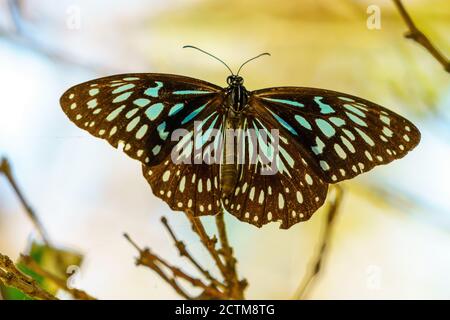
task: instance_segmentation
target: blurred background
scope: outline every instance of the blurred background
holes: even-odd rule
[[[58,102],[60,96],[70,86],[94,78],[122,72],[156,72],[186,75],[223,85],[228,74],[222,65],[195,51],[182,49],[183,45],[192,44],[214,53],[235,68],[246,59],[267,50],[272,56],[247,65],[243,73],[248,90],[282,85],[320,87],[344,92],[368,99],[400,113],[416,124],[423,134],[421,144],[403,159],[342,184],[345,189],[344,202],[337,218],[322,275],[308,297],[315,299],[450,299],[450,141],[450,77],[425,49],[402,37],[407,28],[391,0],[342,0],[262,1],[104,0],[16,1],[0,0],[0,155],[9,158],[19,183],[55,243],[82,253],[85,260],[74,284],[101,299],[147,299],[178,298],[175,292],[151,271],[134,265],[136,252],[121,236],[125,230],[140,244],[150,246],[154,251],[187,270],[192,270],[178,254],[159,220],[162,215],[167,216],[175,231],[205,266],[214,268],[183,215],[172,212],[166,204],[154,196],[142,175],[140,164],[98,139],[77,128],[63,113]],[[315,252],[325,219],[324,210],[319,210],[309,221],[281,231],[275,223],[259,229],[226,216],[230,239],[237,256],[240,275],[248,279],[247,297],[255,299],[287,299],[292,297]],[[0,252],[16,259],[36,233],[6,180],[0,177]],[[450,2],[446,0],[409,0],[405,4],[417,25],[443,53],[450,56]],[[381,9],[380,28],[369,28],[367,22],[371,4]]]

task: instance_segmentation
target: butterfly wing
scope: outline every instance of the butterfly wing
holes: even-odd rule
[[[182,128],[191,128],[195,120],[202,119],[212,112],[211,109],[220,104],[221,94],[221,88],[210,83],[188,77],[164,74],[138,73],[109,76],[89,81],[75,86],[69,89],[61,96],[60,103],[63,110],[69,118],[79,127],[98,137],[105,139],[113,146],[117,148],[121,145],[126,154],[148,166],[158,164],[166,158],[175,143],[170,140],[172,131]]]
[[[184,211],[196,216],[217,214],[221,208],[220,177],[220,163],[222,159],[222,149],[223,138],[222,133],[224,117],[219,107],[201,121],[196,122],[193,129],[185,132],[173,148],[173,153],[160,164],[150,167],[143,164],[142,168],[144,176],[150,184],[155,195],[163,199],[174,211]]]
[[[312,164],[317,173],[328,183],[333,183],[354,177],[370,170],[377,165],[386,164],[405,155],[420,142],[420,132],[412,123],[399,115],[383,107],[369,101],[350,95],[332,91],[320,89],[295,87],[280,87],[260,90],[253,92],[250,102],[251,111],[260,117],[275,120],[282,127],[290,132],[290,139],[296,141],[314,160]]]
[[[219,163],[207,164],[197,159],[206,156],[221,157],[211,151],[213,145],[221,144],[221,136],[213,133],[221,130],[224,110],[222,88],[200,80],[181,76],[162,74],[127,74],[107,77],[86,82],[72,87],[63,94],[60,101],[64,112],[76,125],[95,136],[105,139],[116,148],[121,145],[127,155],[142,162],[143,174],[151,186],[154,194],[167,202],[172,209],[180,211],[188,211],[196,215],[216,214],[220,205]],[[179,137],[172,141],[173,133]],[[197,135],[193,134],[200,131],[204,134]],[[202,128],[209,129],[202,132]]]
[[[313,159],[291,138],[290,133],[269,117],[260,117],[255,114],[248,114],[244,121],[242,137],[237,144],[240,149],[237,153],[244,158],[238,166],[239,177],[235,189],[223,202],[226,210],[241,220],[248,222],[259,227],[272,221],[281,221],[281,228],[286,229],[299,222],[309,219],[312,215],[324,202],[327,192],[327,185],[311,166]]]

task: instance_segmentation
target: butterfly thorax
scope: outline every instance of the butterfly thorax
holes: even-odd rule
[[[238,113],[244,109],[247,104],[249,96],[249,93],[243,85],[243,78],[239,76],[232,75],[227,78],[227,82],[229,86],[226,90],[227,99],[226,100],[226,107],[231,108]]]

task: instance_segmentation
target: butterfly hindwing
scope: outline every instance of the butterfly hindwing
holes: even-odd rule
[[[195,127],[182,136],[173,148],[173,153],[160,164],[150,167],[143,164],[142,168],[144,176],[150,184],[155,195],[165,201],[174,211],[184,211],[196,216],[217,214],[221,209],[220,176],[220,162],[222,158],[222,145],[223,141],[222,132],[224,117],[218,108],[202,120],[195,123]]]
[[[224,205],[227,211],[234,215],[239,219],[250,223],[259,227],[272,221],[281,221],[280,228],[288,228],[298,222],[308,220],[312,215],[324,202],[327,192],[327,185],[315,171],[311,165],[312,160],[292,138],[289,132],[279,127],[278,123],[249,115],[244,122],[243,133],[243,144],[239,143],[241,150],[237,154],[244,154],[243,163],[238,165],[239,176],[235,189],[224,201]]]
[[[105,139],[116,148],[122,145],[123,149],[130,157],[140,160],[143,164],[150,165],[160,163],[171,151],[173,144],[170,140],[171,134],[175,129],[192,127],[194,121],[209,113],[209,108],[217,105],[217,100],[221,98],[220,94],[221,88],[210,83],[188,77],[164,74],[139,73],[110,76],[89,81],[75,86],[66,91],[60,99],[61,106],[68,117],[78,126],[95,136]]]
[[[281,87],[260,90],[253,92],[249,103],[252,112],[261,117],[270,117],[278,122],[279,126],[290,132],[290,138],[303,145],[313,159],[316,171],[321,175],[326,182],[333,183],[354,177],[373,168],[377,165],[385,164],[402,157],[420,142],[420,131],[410,122],[396,113],[364,99],[337,92],[321,89],[294,87]]]

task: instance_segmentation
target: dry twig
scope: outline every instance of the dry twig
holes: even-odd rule
[[[412,19],[400,0],[393,0],[393,1],[402,17],[409,29],[409,30],[405,35],[406,38],[411,39],[423,46],[439,63],[443,66],[446,71],[450,73],[450,63],[448,59],[435,47],[423,32],[419,30]]]
[[[216,235],[210,238],[205,229],[199,217],[195,217],[189,213],[185,213],[186,217],[187,217],[191,224],[192,230],[199,236],[200,240],[203,245],[208,251],[210,255],[213,259],[222,275],[226,274],[226,267],[222,260],[221,260],[219,252],[216,249],[217,240]]]
[[[226,286],[225,285],[213,277],[210,273],[210,272],[203,268],[193,257],[189,252],[186,247],[186,246],[183,241],[178,240],[174,232],[168,223],[166,218],[162,216],[161,220],[166,229],[169,233],[173,240],[177,249],[178,249],[180,256],[183,256],[187,258],[197,269],[205,278],[212,282],[213,285],[224,288]]]
[[[217,227],[220,241],[222,249],[219,251],[225,259],[225,272],[224,276],[227,283],[230,291],[229,295],[238,299],[243,299],[244,297],[243,293],[248,284],[246,280],[239,281],[236,266],[237,261],[234,256],[232,247],[229,244],[225,226],[223,210],[221,210],[215,217]]]
[[[209,284],[205,284],[202,280],[191,276],[174,266],[170,264],[155,254],[151,252],[149,248],[142,249],[132,240],[128,234],[124,234],[125,238],[138,250],[139,256],[136,260],[136,264],[148,267],[154,271],[175,290],[178,294],[187,299],[195,299],[195,297],[190,296],[180,285],[176,279],[182,279],[188,282],[193,286],[203,290],[202,298],[221,299],[226,299],[227,297],[213,285]],[[172,273],[169,275],[163,270],[165,269]]]
[[[1,256],[2,267],[5,267],[5,271],[0,269],[0,274],[3,283],[9,286],[14,287],[20,290],[33,298],[42,299],[56,299],[44,290],[38,287],[36,282],[16,269],[8,257],[4,256]],[[18,185],[12,173],[11,167],[8,160],[4,158],[0,162],[0,172],[4,175],[14,191],[25,210],[25,211],[37,230],[45,244],[50,246],[49,238],[43,226],[34,210],[32,209]],[[21,258],[26,267],[43,277],[52,281],[62,289],[70,293],[75,299],[86,300],[93,300],[94,298],[85,292],[77,289],[69,288],[65,280],[61,279],[41,268],[37,263],[28,256],[22,254]],[[18,272],[17,274],[14,270]]]
[[[0,254],[0,283],[10,287],[13,287],[18,289],[30,297],[35,299],[44,300],[57,300],[57,298],[41,288],[35,280],[19,271],[14,264],[10,258],[5,255]]]
[[[294,296],[295,299],[305,299],[308,293],[311,289],[321,271],[322,264],[326,256],[329,242],[331,237],[333,224],[343,198],[343,191],[341,187],[335,184],[335,194],[334,199],[330,201],[330,205],[328,209],[327,219],[320,244],[320,248],[316,257],[312,261],[312,267],[308,273],[303,279]]]
[[[81,300],[97,300],[87,293],[85,291],[73,288],[69,288],[67,285],[67,281],[58,277],[51,273],[45,270],[30,257],[26,255],[21,255],[21,261],[26,267],[34,272],[39,275],[53,282],[61,289],[71,294],[74,299]]]
[[[34,210],[33,210],[24,196],[23,193],[16,182],[12,173],[11,167],[7,159],[2,158],[0,162],[0,173],[4,173],[3,174],[13,189],[31,221],[32,221],[45,244],[50,245],[50,241],[48,235],[38,217]]]
[[[164,216],[161,220],[163,224],[168,231],[176,246],[180,255],[186,257],[195,267],[206,280],[193,277],[151,252],[149,248],[142,249],[126,234],[123,236],[139,251],[139,256],[136,261],[137,265],[143,265],[148,267],[154,271],[176,291],[181,296],[187,299],[244,299],[244,291],[247,285],[246,279],[239,281],[236,270],[236,260],[233,255],[233,250],[229,245],[222,213],[216,216],[216,223],[218,227],[221,247],[220,249],[216,249],[217,241],[216,237],[210,238],[199,218],[195,218],[188,214],[186,214],[191,223],[193,231],[198,235],[201,242],[215,262],[225,282],[225,283],[215,278],[194,259],[187,249],[184,243],[178,239]],[[182,279],[188,282],[194,287],[201,289],[202,293],[197,297],[190,296],[176,279]]]

